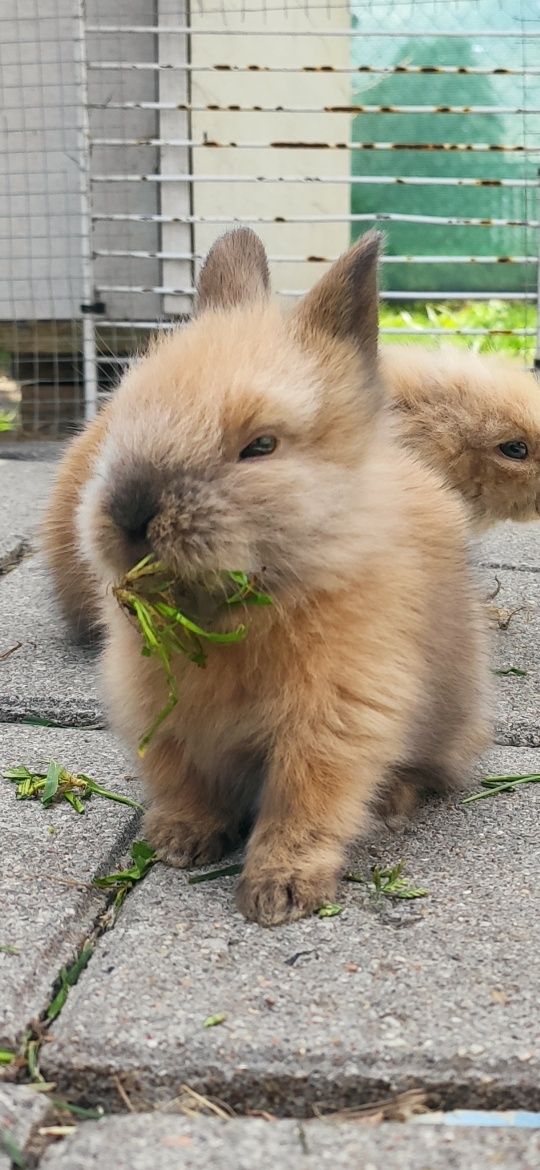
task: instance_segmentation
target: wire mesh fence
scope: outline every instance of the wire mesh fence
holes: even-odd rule
[[[359,232],[380,223],[388,239],[383,265],[383,332],[389,340],[454,340],[478,347],[508,347],[530,365],[535,356],[539,226],[538,169],[540,162],[540,14],[534,0],[357,0],[351,3],[254,0],[12,0],[0,0],[0,43],[2,100],[0,256],[4,278],[0,292],[0,427],[16,426],[21,434],[61,435],[90,415],[153,330],[173,327],[190,315],[198,266],[214,237],[234,223],[249,223],[261,234],[269,253],[275,290],[289,300],[303,293]]]

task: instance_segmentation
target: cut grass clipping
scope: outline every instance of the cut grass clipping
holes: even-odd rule
[[[81,773],[73,774],[56,761],[50,759],[46,771],[32,771],[25,766],[20,765],[7,770],[3,773],[4,778],[17,784],[16,800],[39,799],[44,807],[50,807],[52,803],[64,800],[68,802],[78,814],[85,813],[84,800],[89,799],[94,794],[118,803],[124,804],[136,809],[141,809],[142,805],[128,797],[107,790],[90,777]]]
[[[496,675],[506,677],[510,676],[522,678],[527,677],[527,671],[513,666],[508,668],[502,669],[496,669],[492,672]]]
[[[403,875],[404,863],[400,861],[395,866],[387,868],[374,867],[371,872],[372,876],[370,881],[365,879],[363,875],[357,872],[349,872],[345,874],[345,880],[351,882],[365,884],[372,894],[400,900],[410,900],[428,896],[428,890],[413,886]]]
[[[473,793],[466,797],[461,803],[467,804],[503,793],[508,793],[516,791],[518,787],[529,784],[540,782],[540,774],[525,774],[521,775],[496,775],[488,776],[481,780],[481,785],[482,791]]]
[[[126,869],[94,879],[93,884],[99,888],[104,889],[116,887],[116,894],[113,905],[114,911],[118,911],[128,893],[136,883],[142,880],[147,874],[149,870],[157,860],[156,852],[145,840],[133,842],[131,850],[132,865]]]
[[[361,873],[351,871],[344,874],[344,880],[354,883],[366,885],[370,893],[376,896],[384,896],[394,899],[411,900],[428,896],[428,890],[413,886],[403,875],[403,862],[399,862],[394,867],[388,868],[373,867],[371,880],[366,879]],[[193,885],[215,880],[224,877],[237,875],[242,872],[242,865],[235,863],[205,873],[190,875],[188,879],[188,884]],[[336,917],[342,913],[343,907],[336,903],[324,903],[314,913],[320,918]]]
[[[227,1013],[222,1012],[220,1013],[216,1013],[205,1018],[201,1026],[206,1029],[218,1026],[224,1023],[227,1019]]]
[[[200,667],[206,666],[205,643],[224,645],[241,642],[247,635],[247,627],[241,623],[234,631],[220,632],[205,630],[179,609],[174,596],[175,580],[164,565],[149,555],[138,563],[113,590],[114,596],[124,611],[137,623],[142,639],[142,654],[148,657],[156,657],[162,665],[168,688],[167,701],[139,742],[138,751],[142,757],[157,730],[178,703],[177,684],[172,665],[173,654],[180,653]],[[244,571],[229,571],[221,574],[225,589],[232,586],[232,594],[224,598],[223,607],[243,605],[268,605],[273,603],[268,595],[258,590]]]
[[[338,916],[343,912],[343,908],[340,904],[327,902],[321,905],[315,912],[319,918],[329,918]]]
[[[12,1166],[17,1168],[17,1170],[28,1170],[28,1165],[22,1151],[9,1131],[4,1127],[0,1127],[0,1152],[4,1152],[10,1160]]]
[[[242,865],[238,863],[232,863],[232,864],[210,871],[195,874],[188,876],[188,884],[193,885],[216,880],[222,877],[238,875],[242,872]]]
[[[74,962],[68,967],[62,968],[59,977],[60,987],[48,1007],[46,1013],[46,1019],[51,1022],[58,1017],[68,997],[70,988],[76,984],[80,975],[88,963],[93,951],[93,946],[89,943],[85,943]]]

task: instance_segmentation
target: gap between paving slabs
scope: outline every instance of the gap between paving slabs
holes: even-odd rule
[[[103,934],[114,927],[120,910],[136,882],[143,879],[154,861],[154,851],[143,840],[131,844],[131,859],[124,870],[121,860],[116,859],[114,872],[95,879],[95,885],[106,895],[106,904],[100,913],[91,932],[85,937],[72,961],[61,969],[54,983],[49,1001],[38,1019],[27,1028],[19,1050],[12,1063],[4,1065],[5,1080],[13,1078],[13,1083],[0,1084],[0,1107],[5,1116],[5,1123],[0,1119],[0,1170],[8,1167],[26,1170],[35,1165],[49,1144],[72,1134],[81,1122],[100,1119],[106,1111],[102,1108],[85,1107],[69,1100],[69,1093],[56,1092],[56,1084],[46,1082],[39,1065],[42,1044],[46,1044],[50,1027],[59,1019],[70,993],[90,961],[98,941]],[[27,1119],[19,1117],[21,1108],[27,1112]],[[36,1098],[32,1102],[32,1090]]]
[[[419,1087],[445,1108],[536,1108],[538,1104],[538,1058],[531,1030],[537,1007],[533,973],[539,926],[535,911],[540,787],[532,785],[513,794],[502,794],[464,807],[458,800],[427,807],[405,832],[375,841],[357,857],[354,868],[388,864],[404,857],[410,880],[429,891],[428,898],[379,909],[362,886],[344,884],[337,894],[345,912],[326,921],[314,917],[269,932],[245,922],[235,910],[232,879],[189,885],[184,874],[157,866],[130,897],[114,930],[100,939],[93,959],[69,1000],[43,1053],[44,1072],[80,1100],[119,1110],[118,1081],[137,1110],[174,1098],[182,1082],[239,1110],[261,1109],[287,1116],[310,1117],[316,1105],[326,1111]],[[499,747],[485,763],[489,772],[530,773],[540,771],[539,752]],[[223,1018],[218,1027],[204,1027],[211,1015]]]
[[[16,800],[16,784],[3,778],[0,782],[0,804],[3,827],[3,861],[0,888],[3,910],[0,937],[2,988],[0,995],[0,1041],[3,1052],[2,1079],[22,1082],[39,1078],[39,1051],[53,1018],[58,1018],[70,990],[101,933],[113,925],[115,916],[111,907],[117,891],[101,890],[92,883],[95,876],[118,868],[140,830],[140,811],[95,794],[85,802],[82,815],[63,802],[45,809],[39,800]],[[120,796],[139,801],[143,786],[126,778],[129,768],[121,751],[111,736],[98,732],[33,728],[0,724],[0,771],[21,763],[34,768],[54,754],[65,767],[92,775]],[[7,1064],[11,1052],[15,1058]]]
[[[0,653],[16,646],[16,652],[1,661],[2,685],[0,696],[0,721],[19,723],[41,721],[43,725],[103,729],[106,721],[97,681],[97,653],[70,643],[65,627],[51,593],[50,584],[42,558],[37,554],[24,559],[18,567],[0,579],[0,596],[3,618],[0,645]]]
[[[18,1053],[12,1063],[3,1066],[6,1085],[0,1087],[0,1106],[3,1094],[14,1093],[12,1101],[13,1127],[0,1126],[0,1170],[3,1170],[3,1153],[7,1159],[5,1170],[9,1167],[26,1170],[37,1163],[51,1141],[55,1142],[73,1132],[80,1123],[98,1120],[106,1111],[101,1107],[83,1106],[70,1100],[69,1088],[65,1094],[57,1090],[54,1082],[47,1082],[40,1069],[40,1057],[42,1046],[46,1044],[50,1027],[59,1019],[70,993],[90,961],[98,941],[103,934],[114,927],[121,907],[132,890],[132,882],[123,881],[104,888],[106,903],[94,924],[92,931],[85,937],[72,961],[60,970],[54,982],[51,997],[40,1017],[27,1027]],[[18,1118],[21,1104],[31,1115],[27,1126],[18,1126]],[[32,1103],[30,1094],[33,1090],[37,1100]],[[122,861],[116,858],[116,869],[121,867]],[[145,873],[144,864],[141,867],[141,878]],[[23,1102],[20,1097],[21,1093],[27,1094]],[[23,1136],[18,1141],[18,1128]]]
[[[111,925],[115,924],[116,918],[115,914],[111,914],[108,921],[108,913],[104,915],[99,915],[94,925],[94,929],[85,937],[85,941],[78,950],[78,957],[83,958],[88,952],[88,944],[96,945],[100,938],[110,929]],[[41,1039],[43,1025],[48,1031],[48,1026],[50,1022],[47,1018],[47,1011],[42,1013],[40,1024],[36,1029],[29,1042],[34,1042],[34,1047],[29,1051],[32,1051],[32,1059],[35,1060],[37,1042]],[[81,973],[77,969],[77,961],[75,964],[71,964],[68,969],[64,971],[64,976],[63,981],[58,974],[58,985],[56,991],[66,982],[70,984],[71,976]],[[390,1083],[382,1079],[377,1082],[375,1078],[372,1083],[371,1090],[375,1096],[388,1092],[390,1088]],[[85,1089],[79,1081],[76,1092],[78,1101],[91,1102],[94,1095],[94,1089],[89,1089],[87,1093]],[[63,1092],[69,1092],[69,1075],[63,1086]],[[291,1080],[290,1092],[292,1099],[295,1094],[295,1086]],[[437,1103],[437,1097],[436,1086],[431,1086],[435,1091],[432,1103]],[[123,1101],[115,1101],[117,1108],[122,1108]],[[257,1086],[251,1086],[250,1092],[257,1092]],[[74,817],[77,814],[66,811],[68,816]],[[110,901],[113,902],[116,895],[112,893]],[[261,1107],[265,1107],[266,1101],[262,1101]],[[115,863],[111,862],[110,868],[115,867]],[[51,735],[51,731],[47,731],[47,738]],[[84,964],[81,962],[81,972],[84,968]],[[62,1013],[58,1012],[58,1022]],[[115,862],[119,853],[117,850],[115,858]],[[55,999],[52,996],[49,1004]],[[85,764],[86,768],[90,768],[89,764]],[[258,1086],[258,1090],[261,1090],[261,1086]],[[414,879],[415,874],[411,873]],[[60,1005],[62,1010],[64,1005]],[[286,1091],[284,1084],[282,1087]],[[106,1103],[110,1104],[110,1100]],[[171,880],[174,880],[173,875]]]
[[[110,891],[107,908],[101,912],[91,933],[86,936],[72,962],[62,969],[54,985],[51,997],[38,1022],[27,1030],[23,1046],[24,1058],[14,1064],[19,1086],[30,1077],[36,1091],[47,1087],[39,1067],[40,1046],[47,1042],[48,1029],[60,1016],[72,989],[91,960],[93,952],[100,938],[116,924],[117,915],[136,882],[144,878],[154,863],[154,851],[142,840],[132,845],[130,862],[125,870],[96,879],[96,884]],[[101,1116],[104,1110],[81,1107],[52,1091],[41,1109],[40,1120],[47,1133],[34,1135],[30,1143],[32,1156],[36,1156],[54,1135],[47,1131],[58,1125],[67,1131],[57,1136],[67,1136],[75,1123]],[[389,891],[400,889],[399,897],[419,897],[428,891],[414,889],[400,874],[400,866],[390,875],[374,870],[373,881],[356,873],[352,877],[353,882],[361,882],[371,895],[382,897]],[[402,1120],[428,1106],[424,1094],[404,1094],[405,1100],[395,1102],[393,1098],[368,1112],[374,1117],[380,1113],[380,1119]],[[213,1113],[223,1114],[223,1110],[185,1085],[182,1102],[176,1102],[175,1109],[187,1115]],[[212,870],[192,875],[187,881],[195,886],[223,875],[232,876],[241,869],[241,865],[235,863],[216,871]],[[120,1106],[131,1108],[131,1104],[119,1080],[118,1086]],[[204,1027],[218,1025],[226,1018],[218,1014],[202,1022]],[[18,1157],[24,1157],[24,1150],[18,1150],[11,1140],[10,1147]]]
[[[107,907],[100,915],[90,936],[85,939],[72,963],[61,971],[53,989],[52,998],[35,1026],[28,1029],[24,1042],[24,1063],[19,1061],[17,1084],[0,1086],[0,1102],[5,1124],[0,1120],[0,1170],[28,1170],[39,1162],[48,1149],[54,1162],[59,1155],[64,1165],[61,1148],[66,1137],[73,1138],[81,1124],[102,1118],[106,1111],[102,1108],[83,1107],[54,1092],[54,1086],[46,1083],[39,1067],[40,1046],[46,1042],[48,1029],[60,1016],[70,991],[90,961],[98,940],[115,925],[118,914],[136,882],[144,878],[154,863],[154,851],[143,841],[132,846],[131,865],[135,861],[133,883],[129,881],[130,869],[97,880],[102,888],[110,890]],[[358,1119],[372,1124],[376,1121],[392,1120],[402,1122],[428,1107],[423,1094],[412,1093],[382,1102],[380,1107],[361,1110]],[[226,1120],[235,1114],[184,1085],[180,1097],[173,1104],[172,1111],[193,1118],[218,1116]],[[207,871],[193,881],[212,880],[224,871],[229,876],[241,869],[240,864],[233,864],[220,871]],[[126,1107],[130,1116],[133,1108],[119,1080],[118,1085],[120,1105]],[[159,1124],[159,1112],[143,1117],[145,1126]],[[84,1160],[87,1139],[92,1140],[88,1127],[84,1127],[86,1131],[82,1136]],[[216,1016],[205,1021],[205,1026],[221,1023],[223,1018]]]
[[[93,942],[97,942],[100,937],[109,929],[110,925],[113,925],[113,922],[107,923],[106,921],[105,923],[101,922],[98,917],[98,921],[95,923],[94,928],[91,933],[87,938],[87,942],[88,941],[92,940]],[[112,857],[111,858],[109,865],[106,865],[105,868],[114,868],[114,863],[117,859],[118,855],[116,852],[114,859],[114,862]],[[516,654],[514,651],[512,654],[512,661],[516,660],[517,662],[517,657],[519,657],[519,655],[516,656]],[[530,646],[530,641],[531,643],[530,635],[527,641],[529,648]],[[385,1086],[382,1082],[380,1088],[382,1089],[388,1086]],[[74,814],[70,814],[69,810],[67,810],[67,815],[76,815]],[[114,897],[114,894],[111,894],[111,898],[110,900],[112,901]],[[525,633],[526,632],[530,634],[530,630],[524,631],[526,630],[522,631]],[[509,686],[513,685],[512,681],[511,683],[510,681]],[[21,567],[26,569],[26,566]],[[516,694],[516,699],[517,697],[517,692],[515,692]],[[92,770],[89,768],[90,773]],[[69,714],[68,717],[70,717]]]
[[[40,1056],[43,1045],[47,1043],[49,1029],[60,1016],[70,993],[77,983],[80,976],[90,962],[96,946],[103,934],[114,927],[121,907],[129,895],[133,884],[127,880],[112,884],[109,890],[105,887],[106,904],[100,913],[90,934],[85,937],[72,961],[60,970],[54,982],[50,1000],[38,1019],[27,1028],[19,1052],[12,1064],[6,1066],[6,1082],[11,1072],[14,1078],[12,1087],[15,1092],[19,1089],[31,1089],[42,1097],[43,1104],[35,1107],[40,1125],[38,1130],[36,1121],[29,1130],[22,1146],[0,1126],[0,1170],[2,1170],[2,1148],[11,1160],[11,1165],[24,1170],[30,1163],[34,1165],[40,1154],[52,1140],[65,1137],[84,1121],[97,1120],[106,1112],[102,1107],[82,1106],[70,1100],[69,1093],[57,1092],[55,1082],[47,1082],[40,1069]],[[16,1096],[13,1101],[14,1109],[19,1108]]]
[[[51,996],[38,1019],[29,1024],[25,1031],[19,1050],[14,1052],[14,1060],[3,1065],[8,1083],[11,1079],[10,1073],[14,1072],[14,1083],[44,1085],[46,1081],[40,1070],[40,1056],[42,1047],[47,1041],[49,1028],[59,1018],[71,991],[76,985],[82,973],[90,962],[98,941],[104,933],[114,927],[120,910],[136,882],[145,876],[145,869],[131,880],[125,874],[124,860],[127,868],[134,862],[125,859],[125,845],[119,855],[117,851],[108,863],[114,868],[106,878],[112,878],[116,871],[120,871],[116,879],[110,882],[99,874],[92,884],[104,894],[104,902],[91,931],[84,937],[71,961],[61,967],[53,981]],[[4,947],[6,953],[17,953],[15,948]],[[83,1108],[78,1111],[84,1116]]]

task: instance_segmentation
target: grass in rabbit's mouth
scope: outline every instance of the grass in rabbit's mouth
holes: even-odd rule
[[[241,642],[249,632],[244,624],[239,624],[234,630],[225,632],[205,629],[184,613],[179,607],[176,596],[178,583],[166,566],[149,555],[135,565],[113,589],[113,593],[120,606],[137,625],[142,639],[142,655],[159,659],[163,669],[168,689],[167,701],[139,741],[138,752],[142,757],[155,733],[177,704],[178,700],[177,684],[172,665],[173,654],[180,653],[201,668],[206,664],[205,643],[224,645]],[[217,574],[223,593],[223,600],[216,613],[240,605],[269,605],[273,600],[267,594],[258,590],[254,582],[244,571],[231,571]]]

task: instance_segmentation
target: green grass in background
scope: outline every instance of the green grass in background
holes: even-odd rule
[[[0,433],[5,432],[16,430],[17,421],[16,414],[14,411],[8,411],[0,410]]]
[[[536,349],[536,337],[507,336],[504,331],[523,328],[536,329],[537,311],[535,307],[526,303],[494,299],[480,302],[404,302],[381,306],[381,328],[411,329],[412,333],[383,335],[384,344],[418,344],[434,347],[444,344],[457,345],[479,353],[500,352],[512,357],[523,365],[532,367]],[[433,335],[422,331],[429,328],[448,329],[489,329],[502,331],[488,336]],[[0,434],[16,431],[18,426],[18,410],[6,406],[0,409]]]
[[[403,335],[388,335],[384,337],[385,343],[414,343],[434,346],[444,343],[459,345],[477,352],[503,352],[520,360],[525,365],[532,365],[535,354],[535,337],[508,336],[503,333],[485,336],[445,336],[424,334],[420,331],[427,328],[454,329],[475,329],[479,328],[501,330],[535,328],[537,318],[536,309],[532,307],[524,309],[523,303],[494,300],[480,302],[464,302],[408,303],[403,305],[381,306],[381,328],[404,328],[418,330],[418,333]]]

